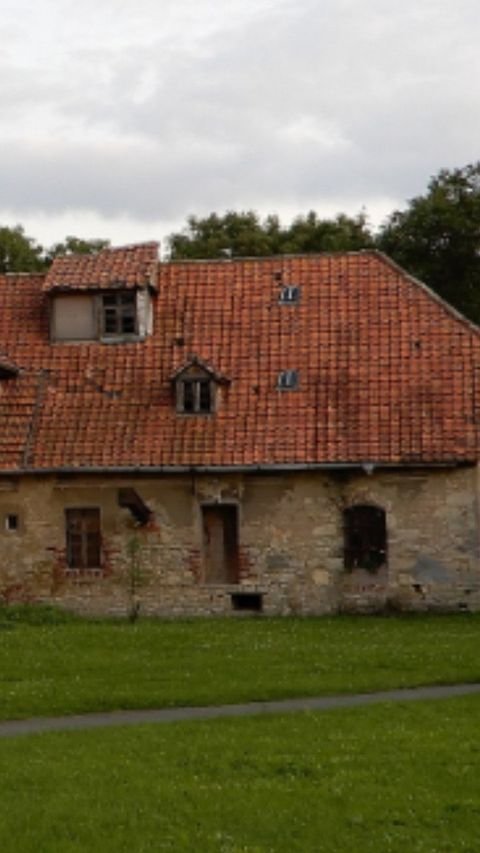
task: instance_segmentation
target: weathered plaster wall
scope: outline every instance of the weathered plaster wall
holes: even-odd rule
[[[135,598],[144,612],[164,615],[232,613],[231,592],[241,589],[263,594],[263,612],[316,614],[346,610],[370,610],[388,606],[415,609],[435,608],[480,609],[477,479],[474,467],[453,470],[379,471],[371,475],[316,472],[272,475],[166,476],[127,478],[110,476],[32,477],[0,481],[0,599],[7,600],[49,601],[84,612],[125,614]],[[203,582],[201,504],[219,501],[239,505],[239,586],[207,585]],[[388,565],[374,574],[356,569],[347,573],[343,566],[343,508],[357,502],[378,504],[386,510],[388,534]],[[103,549],[102,566],[97,570],[67,571],[64,508],[91,506],[101,508]],[[117,505],[117,490],[122,486],[134,487],[154,513],[147,527],[139,527],[128,512]],[[6,514],[18,514],[19,531],[5,531]]]

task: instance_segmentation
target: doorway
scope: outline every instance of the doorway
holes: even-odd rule
[[[238,507],[234,504],[222,504],[220,505],[202,505],[202,514],[203,544],[204,566],[204,583],[219,584],[235,584],[239,581],[238,532]]]

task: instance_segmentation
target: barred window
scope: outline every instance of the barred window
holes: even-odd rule
[[[99,508],[77,508],[65,510],[66,522],[66,544],[67,564],[69,568],[81,569],[90,568],[99,568],[101,563],[101,546],[100,513]]]
[[[344,564],[346,569],[362,568],[374,572],[387,562],[387,542],[386,519],[385,510],[372,505],[354,505],[344,510]]]

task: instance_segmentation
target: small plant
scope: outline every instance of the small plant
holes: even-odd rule
[[[140,557],[141,545],[138,537],[132,535],[127,544],[127,555],[128,559],[127,572],[128,594],[129,598],[128,613],[128,620],[133,624],[139,619],[141,603],[139,599],[139,590],[143,584],[143,574],[141,566],[141,559]]]

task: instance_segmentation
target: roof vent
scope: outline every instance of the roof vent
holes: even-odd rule
[[[278,373],[277,384],[277,388],[280,390],[289,390],[294,389],[298,387],[298,370],[285,370]]]
[[[280,292],[279,301],[282,304],[291,304],[298,303],[300,296],[300,287],[295,285],[288,285],[283,287]]]

